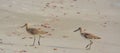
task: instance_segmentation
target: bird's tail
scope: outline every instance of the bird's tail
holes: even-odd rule
[[[101,37],[95,36],[93,37],[96,39],[101,39]]]
[[[40,34],[47,34],[49,32],[44,31],[40,31]]]

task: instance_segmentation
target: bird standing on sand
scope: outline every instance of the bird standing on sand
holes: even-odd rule
[[[90,40],[90,43],[88,45],[87,44],[85,48],[88,49],[90,49],[92,44],[93,44],[93,41],[90,39],[101,39],[101,37],[99,37],[93,34],[89,33],[83,32],[81,27],[78,28],[78,29],[73,32],[75,32],[79,30],[80,30],[80,34],[85,38]]]
[[[34,46],[36,38],[35,39],[35,35],[39,35],[38,45],[39,44],[40,46],[40,38],[42,34],[47,34],[48,32],[35,28],[30,28],[28,27],[28,23],[24,24],[26,25],[21,26],[21,28],[26,27],[26,31],[30,34],[34,36],[33,46]]]

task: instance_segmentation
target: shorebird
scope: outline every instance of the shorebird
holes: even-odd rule
[[[91,41],[90,42],[88,45],[87,44],[85,48],[88,49],[90,49],[92,44],[93,44],[92,38],[93,39],[101,39],[101,37],[99,37],[93,34],[89,33],[83,31],[81,27],[80,27],[73,32],[76,32],[80,30],[80,34],[85,38]]]
[[[30,28],[28,27],[28,23],[24,24],[26,25],[21,26],[21,28],[26,27],[26,31],[30,34],[34,36],[33,46],[34,46],[36,38],[35,39],[35,35],[39,35],[39,38],[38,43],[40,46],[40,39],[41,35],[49,33],[40,29],[34,28]]]

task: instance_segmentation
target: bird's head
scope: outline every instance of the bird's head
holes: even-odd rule
[[[75,32],[76,32],[82,29],[80,26],[79,28],[74,31]]]
[[[26,26],[28,26],[28,23],[26,23],[22,26],[20,27],[22,28]]]

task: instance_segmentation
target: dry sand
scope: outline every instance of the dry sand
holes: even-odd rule
[[[120,53],[120,27],[119,29],[120,25],[120,1],[118,0],[0,0],[0,43],[0,53]],[[38,46],[36,42],[36,46],[29,46],[32,44],[33,38],[32,39],[33,36],[29,34],[25,31],[25,28],[19,28],[26,23],[30,23],[30,27],[34,27],[41,28],[49,32],[49,34],[44,35],[42,39],[41,37],[41,46]],[[87,32],[95,34],[98,36],[99,36],[103,39],[98,40],[94,40],[94,44],[93,44],[91,49],[90,50],[86,50],[84,47],[89,43],[89,41],[80,36],[79,32],[73,32],[76,28],[81,27],[85,29],[86,31]]]

